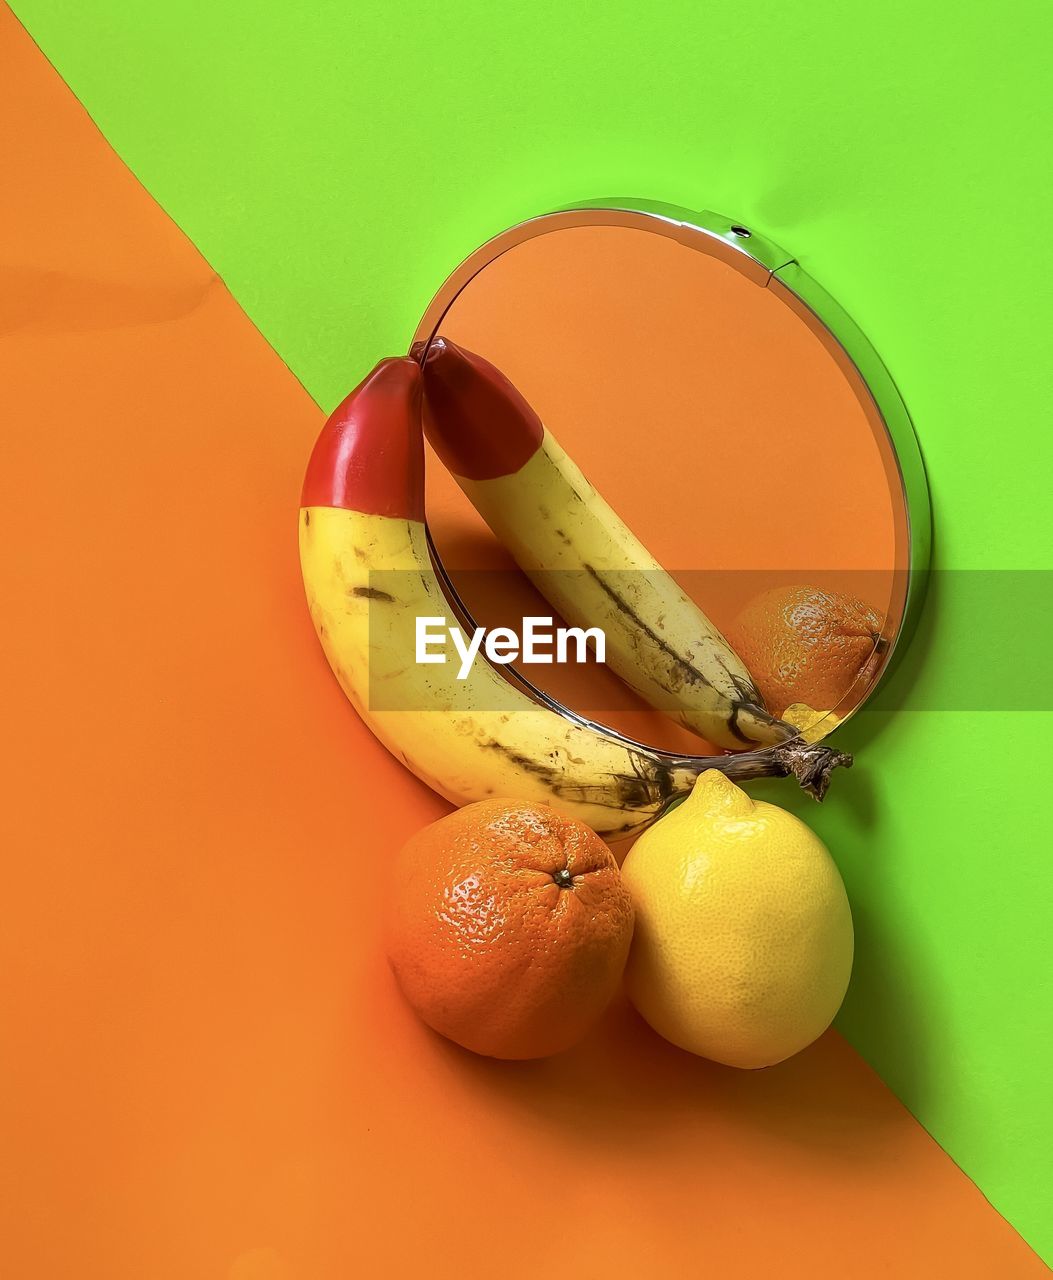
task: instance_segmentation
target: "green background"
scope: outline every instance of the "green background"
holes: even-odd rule
[[[205,254],[259,327],[319,403],[330,408],[376,358],[403,349],[431,293],[457,260],[490,234],[528,215],[589,196],[634,195],[723,212],[757,227],[794,253],[855,317],[891,367],[913,414],[930,470],[939,567],[970,570],[1053,569],[1049,488],[1053,459],[1049,418],[1050,274],[1048,52],[1053,31],[1048,4],[881,3],[858,8],[829,0],[583,4],[538,0],[526,7],[465,0],[418,4],[189,0],[16,0],[14,8],[126,162]],[[1047,1259],[1052,1256],[1049,940],[1042,924],[1049,895],[1049,788],[1041,762],[1052,724],[1046,712],[913,710],[863,714],[845,734],[860,760],[823,809],[806,812],[833,848],[849,885],[858,925],[858,965],[840,1027],[995,1205]],[[1014,664],[1011,632],[963,651],[950,642],[950,626],[984,629],[950,574],[942,576],[909,661],[964,688]]]

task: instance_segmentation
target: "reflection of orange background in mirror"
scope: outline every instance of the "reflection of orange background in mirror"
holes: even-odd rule
[[[823,343],[775,293],[752,283],[726,263],[658,234],[622,227],[569,227],[526,241],[492,262],[462,290],[439,331],[491,360],[509,376],[604,497],[720,627],[727,627],[741,605],[764,588],[784,582],[812,583],[865,598],[898,627],[902,578],[908,555],[906,523],[894,456],[870,398],[858,393]],[[490,626],[549,608],[518,576],[494,588],[494,577],[465,577],[461,569],[509,567],[512,563],[435,458],[429,457],[428,513],[437,547],[478,620]],[[700,740],[640,705],[612,675],[594,670],[533,668],[523,670],[546,690],[619,729],[676,750],[697,751]]]

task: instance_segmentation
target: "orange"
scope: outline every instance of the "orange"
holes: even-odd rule
[[[544,1057],[572,1046],[595,1024],[619,986],[632,936],[632,904],[610,849],[588,827],[547,807],[513,800],[495,799],[471,804],[424,828],[403,847],[394,864],[395,879],[388,919],[388,955],[401,989],[414,1010],[434,1030],[478,1054],[511,1059]]]
[[[876,676],[888,644],[882,636],[883,619],[875,609],[860,600],[812,586],[797,585],[772,588],[760,594],[742,609],[726,636],[748,668],[772,713],[779,716],[793,703],[803,703],[813,709],[827,711],[857,702]]]

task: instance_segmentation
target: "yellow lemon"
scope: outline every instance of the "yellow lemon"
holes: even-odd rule
[[[785,709],[780,718],[799,730],[801,739],[807,743],[817,743],[830,733],[843,721],[833,710],[816,710],[803,703],[795,703]]]
[[[686,1050],[734,1067],[756,1068],[775,1064],[807,1046],[829,1026],[847,989],[853,957],[853,921],[842,879],[825,845],[802,821],[774,805],[752,799],[720,772],[702,773],[688,799],[639,838],[624,862],[623,877],[636,909],[636,927],[626,973],[627,992],[636,1009],[659,1034]]]

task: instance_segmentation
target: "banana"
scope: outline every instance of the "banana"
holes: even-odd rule
[[[774,744],[792,737],[795,729],[770,716],[749,673],[720,632],[639,541],[565,453],[515,386],[493,364],[442,337],[414,349],[424,356],[425,431],[432,446],[489,526],[548,602],[572,625],[601,627],[606,635],[606,663],[650,704],[718,746],[739,749],[752,744]]]
[[[311,617],[327,658],[343,690],[370,729],[395,757],[436,791],[457,805],[501,795],[548,804],[581,820],[611,841],[648,825],[707,768],[715,767],[739,779],[795,773],[814,795],[824,791],[833,753],[812,747],[800,759],[779,749],[714,758],[682,757],[651,749],[531,698],[481,659],[474,663],[466,679],[458,680],[455,665],[422,665],[415,662],[414,630],[417,617],[438,617],[456,625],[429,559],[424,514],[420,366],[409,357],[384,360],[332,414],[316,443],[305,477],[299,522],[301,568]]]

